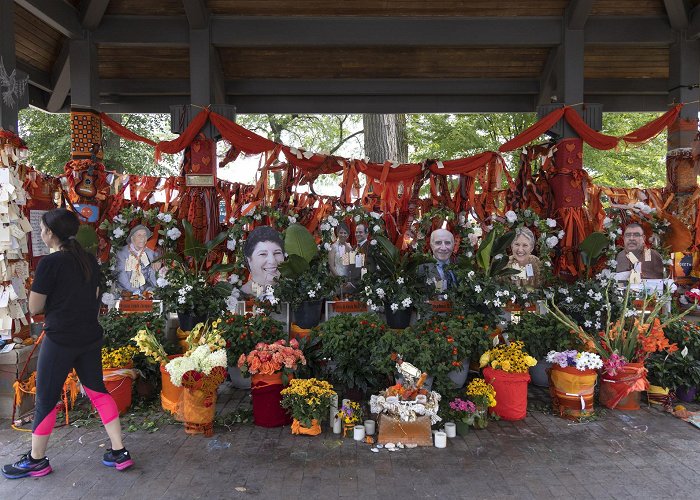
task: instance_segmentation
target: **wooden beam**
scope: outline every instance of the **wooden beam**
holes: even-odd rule
[[[190,38],[189,65],[191,104],[206,106],[211,104],[211,80],[210,33],[210,29],[190,29]]]
[[[89,32],[84,40],[71,40],[69,57],[70,61],[71,105],[99,110],[98,66],[96,45],[92,41]]]
[[[14,0],[16,4],[25,9],[51,27],[70,39],[78,39],[83,37],[83,28],[78,17],[78,12],[71,5],[66,2],[55,0]]]
[[[590,14],[594,0],[570,0],[565,12],[565,25],[568,29],[572,29],[576,30],[580,29],[584,29],[585,26]]]
[[[0,0],[0,62],[3,69],[10,75],[17,70],[14,24],[14,6],[11,0]],[[4,103],[4,99],[0,98],[0,128],[18,133],[18,119],[19,103],[15,102],[13,106]]]
[[[319,95],[339,96],[350,95],[397,95],[401,96],[420,95],[448,96],[453,95],[540,95],[540,81],[533,79],[475,79],[353,79],[349,80],[335,79],[306,80],[302,79],[265,79],[229,80],[226,84],[226,94],[230,96]],[[100,95],[178,96],[189,95],[189,80],[185,79],[106,79],[100,80]],[[667,95],[670,86],[667,79],[631,78],[615,78],[607,79],[598,78],[584,80],[585,94],[628,95]]]
[[[51,95],[46,105],[47,112],[56,112],[63,107],[65,101],[68,96],[71,87],[70,72],[70,43],[66,40],[63,45],[60,53],[54,64],[51,77],[52,83],[52,90]]]
[[[664,0],[665,7],[671,26],[674,30],[683,30],[687,28],[689,24],[688,5],[686,0]]]
[[[210,16],[209,11],[203,0],[182,0],[188,21],[191,29],[203,29],[209,26],[209,18]]]
[[[44,71],[22,61],[17,61],[17,69],[26,73],[29,77],[29,85],[39,89],[48,94],[52,91],[53,87],[50,75]]]
[[[84,28],[93,31],[100,25],[110,0],[82,0],[80,5],[81,19],[81,23]]]
[[[558,62],[560,58],[559,54],[560,50],[559,46],[551,48],[540,76],[539,83],[539,92],[537,105],[549,104],[556,88],[556,71]]]

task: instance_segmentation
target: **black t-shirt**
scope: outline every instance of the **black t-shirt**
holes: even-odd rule
[[[97,261],[93,255],[88,254],[92,268],[91,279],[86,282],[78,261],[72,254],[66,251],[58,251],[42,258],[36,270],[31,290],[47,296],[45,308],[45,332],[52,341],[63,345],[80,346],[94,342],[102,338],[103,331],[97,319],[99,308],[99,302],[96,295],[98,286],[99,272]]]

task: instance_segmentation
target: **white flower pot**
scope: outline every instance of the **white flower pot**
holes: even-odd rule
[[[239,368],[235,366],[229,366],[228,371],[231,381],[232,386],[238,389],[251,389],[251,378],[243,376]]]

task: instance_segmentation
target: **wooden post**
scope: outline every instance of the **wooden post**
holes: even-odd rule
[[[14,0],[0,0],[0,71],[4,71],[11,82],[18,82],[13,91],[10,92],[8,102],[4,98],[0,99],[0,128],[18,133],[18,111],[28,106],[27,74],[16,69],[14,18]],[[3,92],[11,91],[5,86],[0,86]]]

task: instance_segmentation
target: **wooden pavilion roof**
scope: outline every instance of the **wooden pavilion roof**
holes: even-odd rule
[[[70,68],[90,61],[71,60],[70,41],[87,39],[96,46],[96,62],[101,110],[112,112],[167,112],[170,105],[192,102],[192,89],[201,78],[207,81],[212,103],[236,105],[238,112],[442,112],[533,111],[538,103],[547,103],[562,92],[562,71],[581,72],[585,102],[599,102],[609,111],[665,110],[671,99],[674,45],[680,37],[695,41],[700,35],[700,0],[389,0],[292,0],[15,0],[15,34],[17,67],[30,75],[30,103],[51,111],[67,111],[71,102]],[[571,50],[570,34],[583,34],[581,45]],[[699,74],[686,84],[698,84]]]

